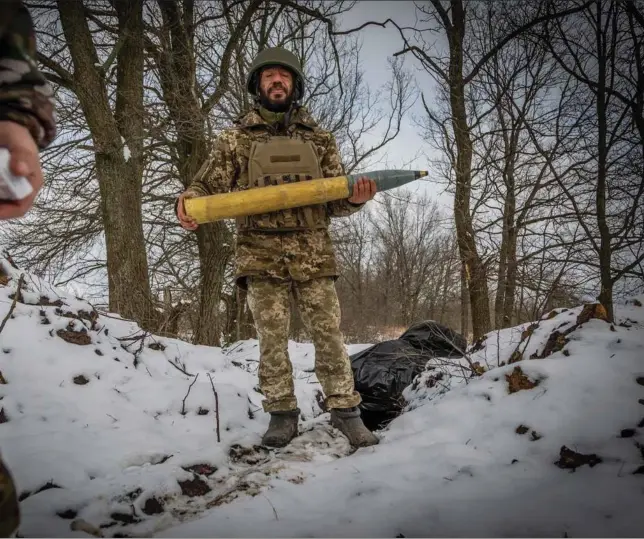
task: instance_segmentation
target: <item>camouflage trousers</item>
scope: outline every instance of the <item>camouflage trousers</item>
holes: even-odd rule
[[[324,392],[326,409],[354,407],[360,403],[360,395],[355,391],[353,374],[340,329],[340,307],[333,277],[324,277],[301,281],[287,279],[283,280],[250,276],[248,280],[248,304],[255,321],[260,347],[259,379],[261,390],[264,396],[263,407],[266,412],[293,410],[297,405],[294,387],[292,366],[288,354],[288,339],[290,316],[290,294],[291,288],[301,317],[312,338],[315,350],[315,372]]]
[[[19,502],[18,501],[15,485],[12,476],[0,457],[0,537],[14,537],[20,522]]]

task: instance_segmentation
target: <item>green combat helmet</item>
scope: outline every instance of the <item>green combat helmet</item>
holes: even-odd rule
[[[274,65],[278,65],[288,69],[293,73],[295,79],[294,84],[295,92],[294,97],[294,101],[299,101],[302,97],[304,93],[304,74],[300,63],[296,56],[291,52],[281,47],[265,49],[259,53],[251,64],[247,80],[247,91],[252,95],[257,97],[259,85],[259,74],[262,68]]]

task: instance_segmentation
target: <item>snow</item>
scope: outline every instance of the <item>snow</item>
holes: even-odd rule
[[[380,433],[381,444],[354,452],[318,406],[320,387],[313,371],[315,353],[311,344],[289,342],[301,419],[300,435],[286,449],[269,451],[257,446],[268,423],[257,387],[258,347],[253,339],[223,349],[192,345],[179,340],[145,335],[136,324],[107,313],[92,319],[92,305],[27,274],[21,296],[0,334],[0,371],[7,383],[0,386],[0,405],[9,421],[0,424],[1,451],[23,496],[21,536],[86,537],[98,528],[103,536],[232,537],[558,536],[637,536],[644,527],[644,478],[633,472],[644,465],[643,430],[644,368],[644,296],[616,307],[616,325],[595,318],[576,326],[582,307],[556,310],[529,331],[531,324],[490,333],[462,359],[433,362],[406,391],[407,410]],[[571,469],[556,467],[562,445],[583,455],[596,454],[602,462]],[[0,321],[10,312],[20,272],[2,263],[12,277],[0,290]],[[563,347],[540,359],[552,331],[570,330]],[[536,386],[510,393],[508,380],[518,369]],[[486,371],[479,377],[464,376],[464,365],[478,362]],[[215,400],[209,374],[218,396],[220,442],[216,435]],[[347,346],[350,354],[370,346],[362,344]],[[208,492],[190,497],[189,487]],[[194,472],[185,469],[195,465],[209,465]],[[37,491],[47,484],[61,487]]]
[[[125,160],[126,161],[130,161],[129,160],[131,156],[131,152],[126,142],[124,137],[120,137],[123,144],[123,156]]]

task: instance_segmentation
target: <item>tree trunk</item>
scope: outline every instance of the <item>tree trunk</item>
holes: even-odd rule
[[[448,292],[450,284],[452,283],[451,274],[454,268],[453,259],[450,252],[450,255],[445,265],[445,269],[442,275],[442,286],[440,302],[440,306],[438,318],[439,323],[444,323],[445,314],[446,312]],[[446,244],[446,250],[451,248],[449,244]]]
[[[230,235],[222,222],[201,225],[197,232],[201,270],[201,282],[199,316],[199,322],[195,331],[194,343],[212,346],[221,346],[221,333],[223,328],[220,319],[220,307],[221,295],[224,282],[226,267],[230,259],[230,250],[223,246],[230,243]]]
[[[509,246],[508,241],[509,225],[508,221],[509,209],[508,207],[509,203],[507,196],[506,197],[504,205],[502,231],[502,238],[499,255],[499,262],[497,282],[497,288],[495,302],[495,314],[494,319],[495,329],[500,329],[504,326],[502,320],[504,311],[507,273],[507,262]]]
[[[143,90],[142,3],[135,0],[120,0],[115,3],[119,21],[119,38],[117,44],[117,77],[116,110],[112,113],[107,93],[107,86],[84,14],[82,0],[58,0],[58,7],[62,28],[71,54],[76,92],[94,142],[103,222],[107,252],[107,267],[110,310],[124,317],[133,319],[147,329],[154,329],[157,319],[148,279],[148,268],[141,213],[142,184]]]
[[[455,174],[456,180],[454,207],[457,236],[460,254],[463,262],[468,286],[471,307],[472,329],[474,339],[481,337],[490,330],[490,307],[486,268],[478,253],[474,235],[470,204],[471,182],[472,145],[465,103],[465,87],[463,75],[463,44],[465,28],[465,16],[462,0],[452,0],[451,4],[453,15],[452,27],[449,31],[450,58],[449,69],[450,102],[452,115],[452,122],[457,150],[457,158]]]
[[[177,0],[158,0],[164,23],[162,43],[162,50],[158,51],[148,45],[157,62],[165,101],[177,133],[176,151],[179,176],[184,187],[188,186],[208,155],[208,148],[205,115],[194,91],[196,83],[196,68],[192,33],[188,30],[193,22],[192,2],[187,2],[182,16]],[[220,346],[222,329],[219,308],[226,267],[230,259],[232,238],[224,222],[201,224],[196,233],[200,263],[201,279],[199,315],[193,338],[194,343],[203,345]]]
[[[596,100],[598,123],[598,156],[596,202],[597,218],[600,238],[599,255],[601,289],[598,300],[606,309],[609,321],[613,322],[613,281],[611,275],[611,236],[606,217],[606,187],[607,165],[607,147],[606,74],[607,53],[605,40],[606,36],[603,31],[602,13],[603,3],[599,0],[596,4],[596,35],[598,50],[598,86]]]
[[[509,232],[508,239],[508,247],[506,277],[505,282],[504,303],[502,323],[501,328],[507,328],[513,326],[513,318],[517,277],[517,259],[516,255],[517,243],[517,235],[516,228],[512,227]]]
[[[461,301],[461,333],[467,340],[467,336],[469,329],[469,296],[467,284],[468,285],[466,273],[465,263],[461,261],[461,269],[460,273],[461,277],[460,289],[461,295],[460,299]]]

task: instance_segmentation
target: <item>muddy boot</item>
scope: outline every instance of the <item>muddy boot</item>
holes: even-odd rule
[[[351,446],[355,448],[375,445],[379,443],[379,438],[370,431],[364,424],[360,416],[360,411],[358,407],[346,408],[331,409],[331,425],[341,431],[349,440]]]
[[[20,516],[19,505],[15,485],[12,476],[0,457],[0,537],[14,537],[20,523]]]
[[[299,409],[288,411],[271,412],[271,417],[269,426],[262,439],[262,445],[273,447],[284,447],[297,435],[298,429]]]

